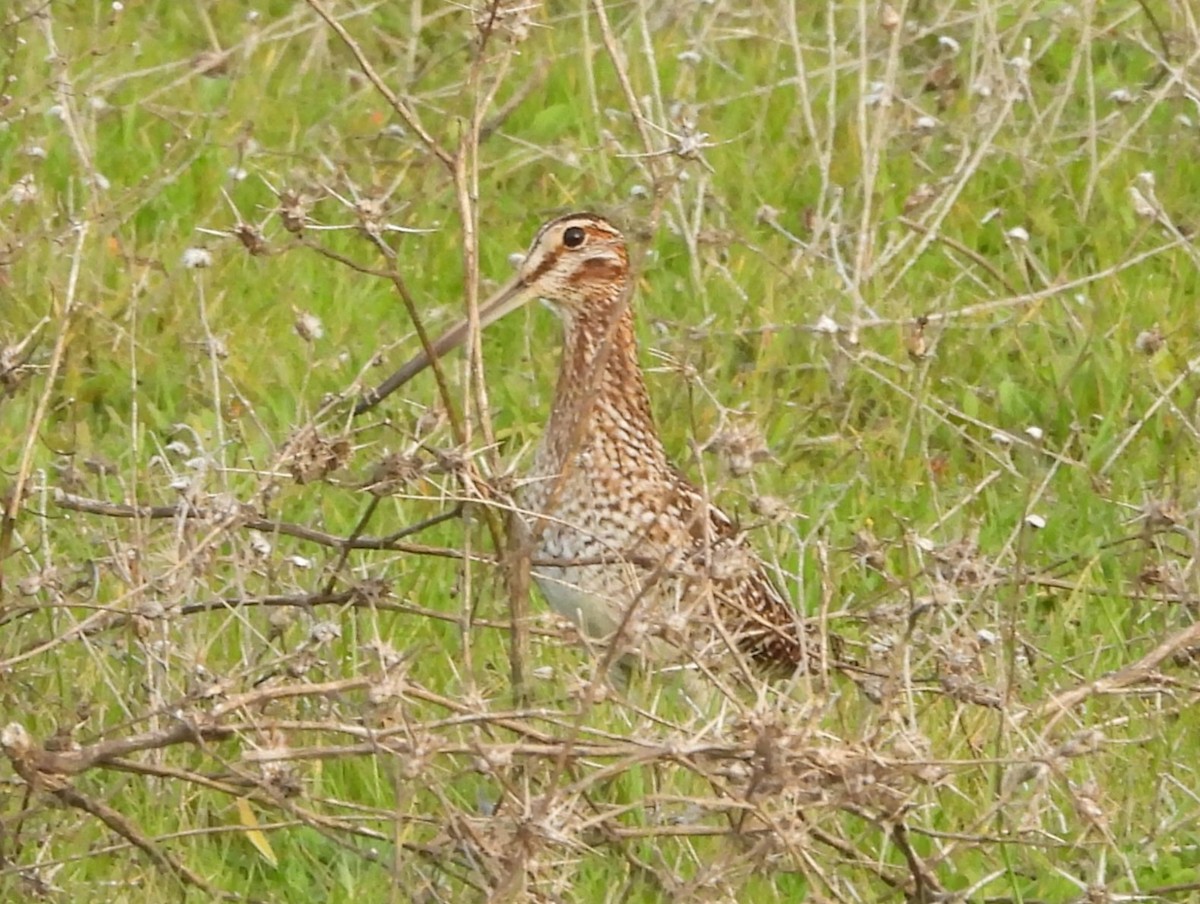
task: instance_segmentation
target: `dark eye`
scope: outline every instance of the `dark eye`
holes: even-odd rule
[[[578,248],[584,243],[586,236],[585,230],[581,227],[577,226],[573,226],[566,229],[563,234],[563,243],[568,248]]]

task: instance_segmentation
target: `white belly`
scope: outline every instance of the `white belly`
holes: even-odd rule
[[[625,603],[620,596],[580,587],[582,568],[540,567],[533,570],[533,576],[550,607],[558,614],[572,621],[589,637],[600,639],[611,635],[620,624]],[[587,581],[589,586],[595,581]]]

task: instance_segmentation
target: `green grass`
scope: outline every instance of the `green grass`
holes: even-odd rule
[[[593,657],[558,630],[535,593],[532,708],[511,714],[507,594],[478,494],[527,465],[553,394],[559,324],[535,306],[490,329],[485,346],[490,447],[459,355],[443,364],[471,440],[459,449],[428,374],[364,419],[350,419],[351,399],[419,347],[400,298],[347,198],[383,197],[386,222],[433,232],[386,235],[398,273],[431,331],[460,315],[465,282],[459,185],[371,85],[344,44],[308,5],[165,3],[19,3],[0,31],[10,98],[0,109],[0,348],[0,462],[10,523],[0,553],[0,722],[90,747],[219,715],[226,734],[131,751],[69,776],[70,787],[120,816],[110,823],[40,786],[29,792],[12,749],[0,773],[0,897],[135,902],[208,898],[130,842],[135,836],[215,890],[254,900],[878,900],[921,891],[892,826],[900,822],[928,883],[978,899],[1069,901],[1091,888],[1183,901],[1200,866],[1195,660],[1172,655],[1135,683],[1083,697],[1062,717],[1045,706],[1054,695],[1131,665],[1195,619],[1198,452],[1195,303],[1200,291],[1198,134],[1200,25],[1185,4],[919,3],[889,33],[874,5],[609,3],[611,28],[656,153],[647,155],[591,4],[548,4],[518,43],[503,20],[479,59],[478,32],[461,4],[333,6],[373,67],[452,154],[491,81],[501,79],[477,155],[478,276],[486,293],[551,213],[596,208],[622,221],[640,253],[639,331],[657,418],[672,456],[746,526],[804,611],[825,612],[864,671],[757,705],[739,697],[721,720],[697,719],[669,678],[647,676],[589,706]],[[118,519],[57,506],[55,490],[124,505],[196,504],[349,536],[375,498],[362,487],[388,453],[412,456],[418,471],[381,498],[362,533],[385,536],[470,496],[469,514],[406,539],[489,561],[330,548],[297,537],[255,535],[235,519]],[[737,477],[708,443],[742,428],[760,436],[771,456]],[[312,223],[302,240],[284,230],[273,189],[305,192]],[[344,446],[330,472],[296,480],[297,456],[314,454],[312,432]],[[305,605],[254,606],[255,599],[373,587],[388,591]],[[767,724],[783,772],[751,794]],[[278,863],[256,850],[235,803],[247,796]],[[1138,216],[1129,192],[1149,172],[1161,217]],[[262,229],[266,253],[253,255],[230,234],[242,222]],[[215,39],[230,55],[221,72],[197,71]],[[320,319],[324,335],[306,342],[293,326],[305,311]],[[768,495],[793,514],[767,523],[753,510]],[[211,267],[186,269],[185,249],[209,250]],[[1159,27],[1170,51],[1170,75],[1158,75]],[[908,354],[921,315],[928,354]],[[471,484],[438,456],[469,460]],[[668,151],[696,139],[700,157]]]

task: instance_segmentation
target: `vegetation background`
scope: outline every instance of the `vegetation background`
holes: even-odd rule
[[[1188,900],[1200,896],[1198,333],[1200,182],[1200,13],[1191,2],[580,0],[576,2],[11,0],[0,13],[0,750],[0,899],[129,902],[173,900],[920,901]],[[693,712],[667,680],[610,686],[591,655],[534,599],[528,650],[512,642],[502,511],[548,411],[559,332],[551,315],[531,308],[490,329],[473,368],[462,354],[367,415],[352,418],[353,400],[419,347],[415,328],[439,329],[504,277],[543,219],[567,209],[597,209],[622,222],[638,252],[641,350],[661,428],[674,458],[750,531],[798,606],[844,637],[855,670],[726,699],[712,712]],[[531,676],[528,696],[513,697],[513,658]]]

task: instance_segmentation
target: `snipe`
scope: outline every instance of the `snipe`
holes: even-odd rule
[[[479,308],[479,324],[484,327],[532,299],[540,298],[558,314],[564,325],[564,345],[552,411],[531,472],[520,493],[518,526],[532,545],[533,575],[550,605],[596,639],[610,636],[620,627],[623,643],[641,647],[654,661],[709,657],[738,650],[776,671],[810,667],[822,659],[816,635],[805,627],[773,584],[761,562],[730,519],[669,463],[655,425],[638,359],[630,299],[632,282],[625,238],[613,224],[598,215],[579,213],[553,219],[539,230],[515,278]],[[362,399],[357,410],[366,410],[427,366],[430,359],[422,352]],[[466,340],[468,327],[463,321],[431,343],[439,357]]]

